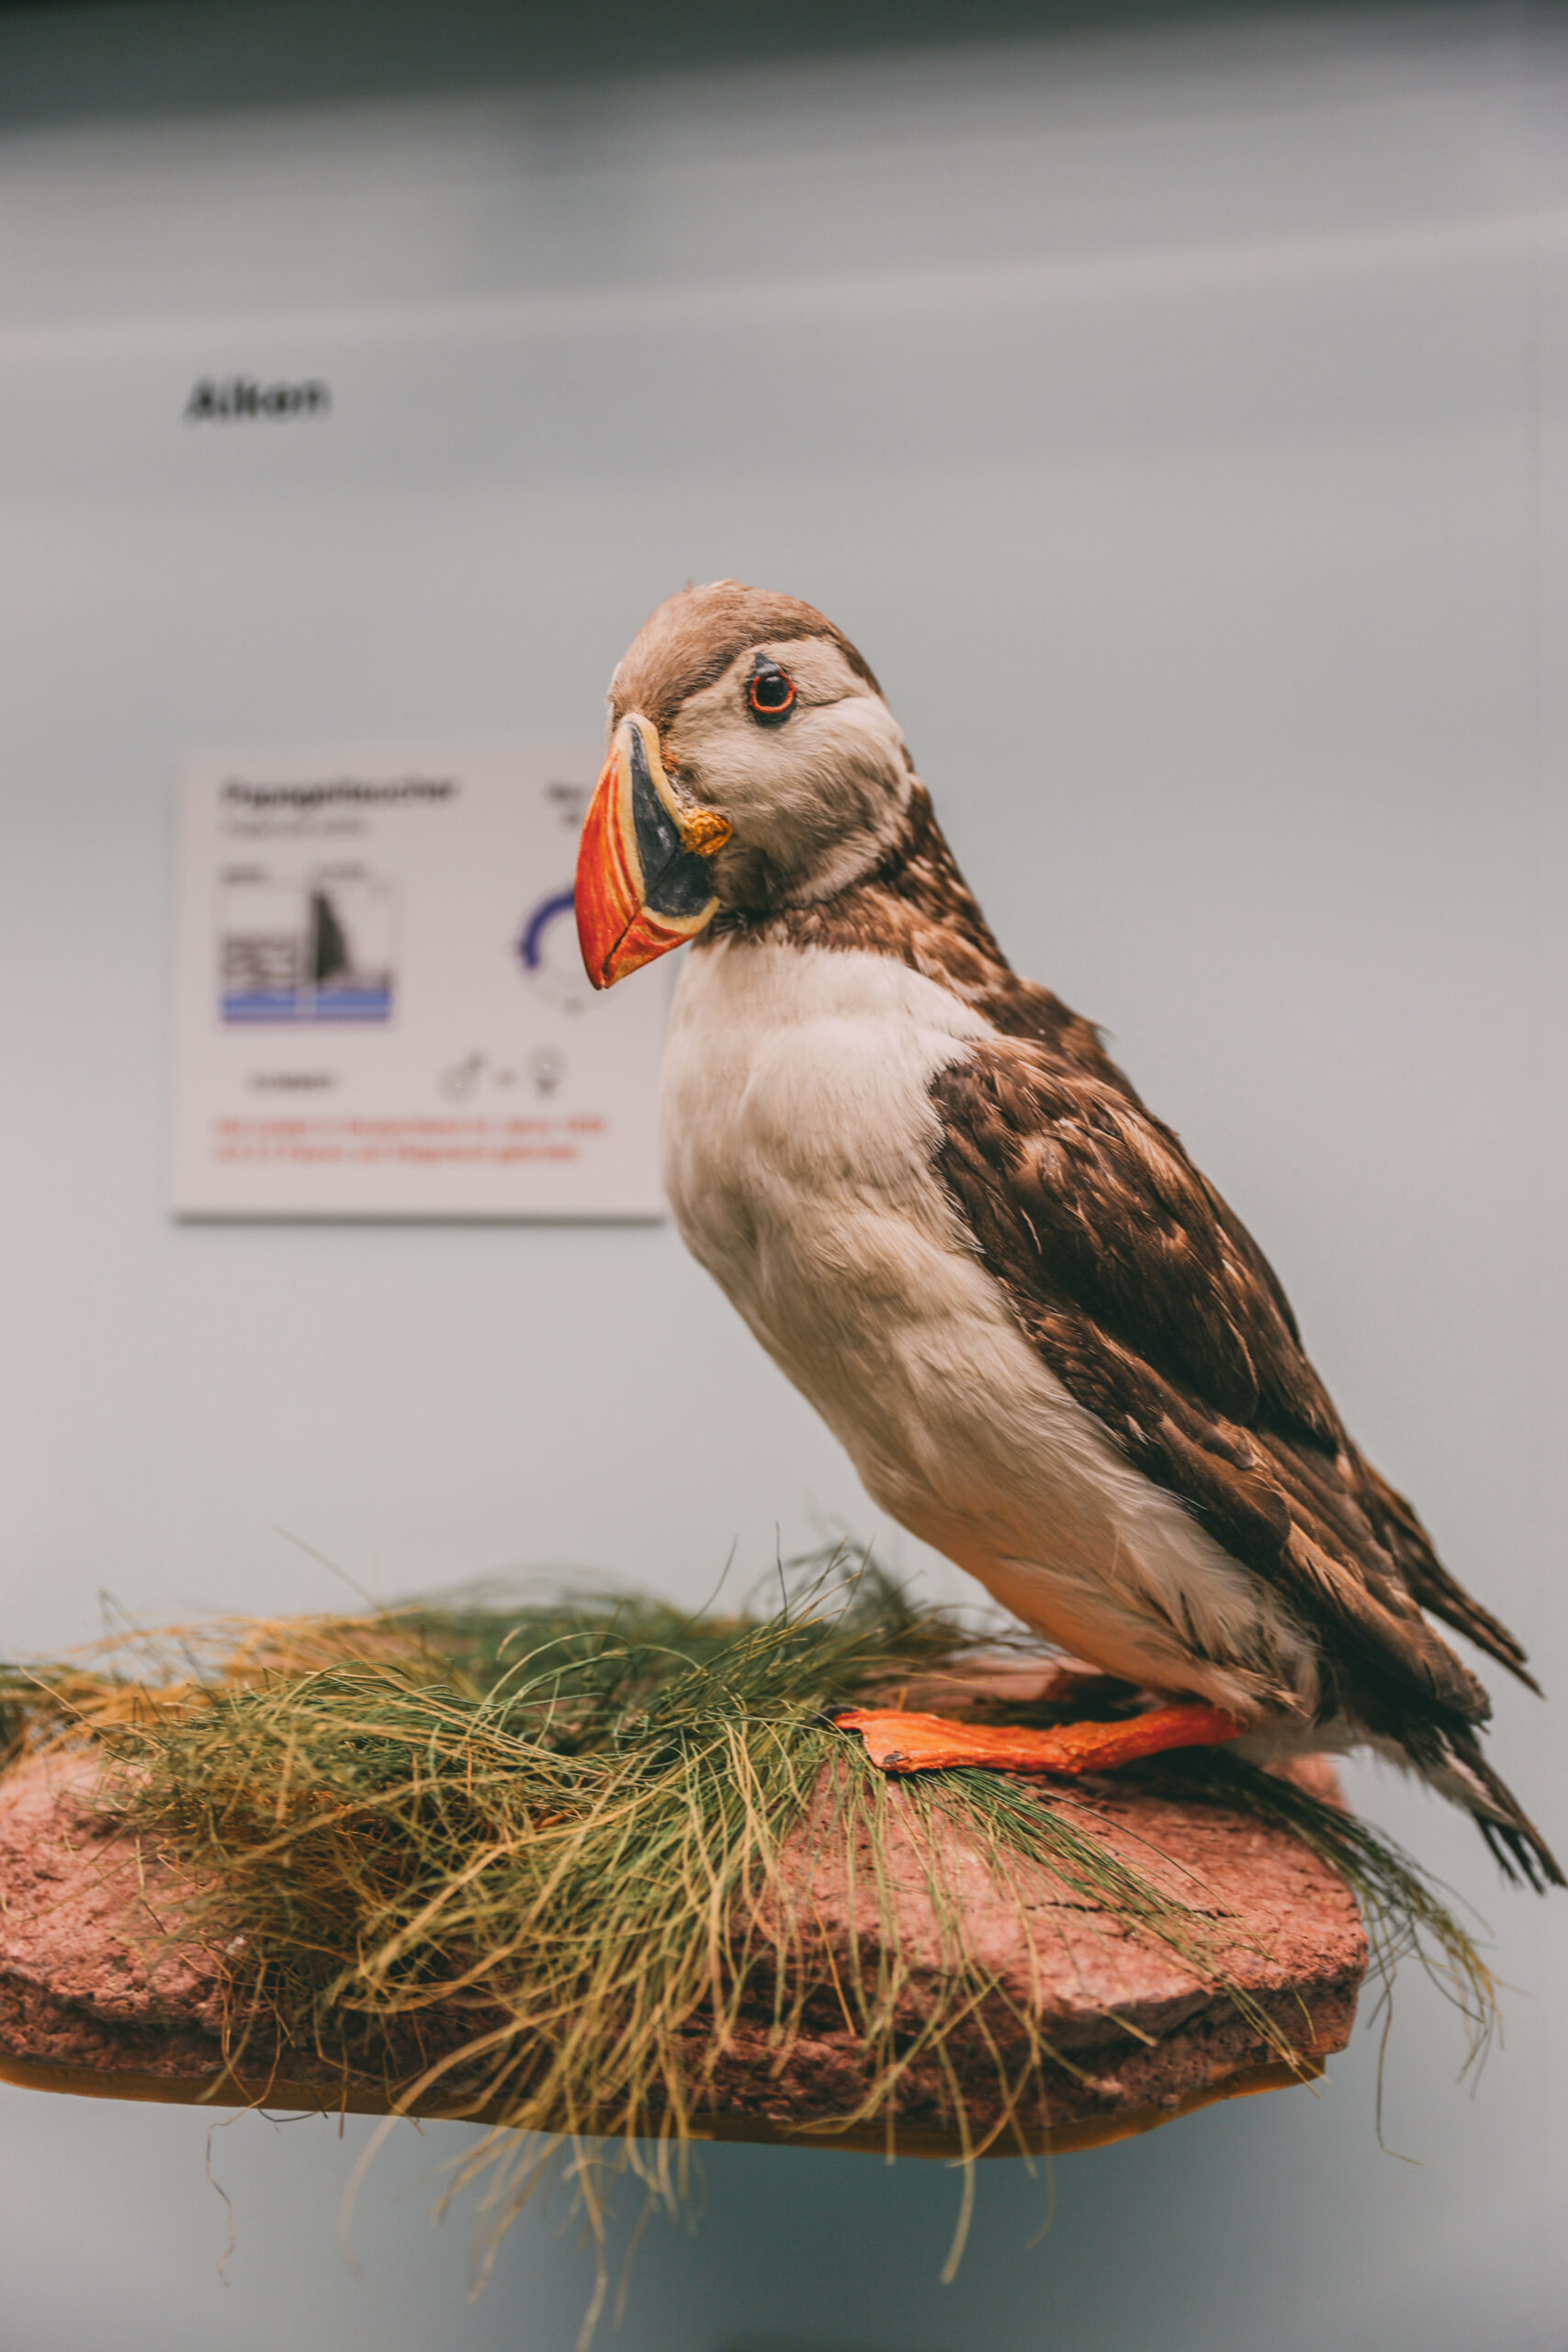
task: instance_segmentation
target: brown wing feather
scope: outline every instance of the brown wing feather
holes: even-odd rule
[[[1541,1687],[1527,1668],[1527,1654],[1514,1635],[1460,1585],[1438,1559],[1429,1535],[1409,1501],[1387,1484],[1371,1465],[1357,1455],[1358,1464],[1382,1539],[1400,1565],[1407,1585],[1423,1609],[1460,1632],[1507,1668],[1538,1696]]]
[[[938,1167],[988,1270],[1004,1284],[1023,1329],[1057,1375],[1143,1472],[1182,1498],[1230,1553],[1288,1596],[1299,1615],[1324,1636],[1330,1706],[1348,1698],[1371,1725],[1403,1731],[1414,1702],[1472,1722],[1489,1712],[1484,1691],[1420,1614],[1425,1603],[1518,1671],[1519,1647],[1441,1568],[1415,1514],[1359,1458],[1304,1352],[1284,1293],[1249,1234],[1095,1045],[1090,1055],[1064,1023],[1077,1022],[1052,1000],[1035,1035],[987,1040],[932,1083],[942,1128]]]

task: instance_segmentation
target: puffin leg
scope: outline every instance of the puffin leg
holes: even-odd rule
[[[1017,1773],[1074,1774],[1109,1770],[1132,1761],[1190,1745],[1221,1745],[1240,1736],[1248,1727],[1239,1717],[1203,1702],[1174,1703],[1115,1722],[1080,1722],[1048,1729],[982,1725],[922,1713],[871,1709],[848,1709],[834,1714],[838,1729],[861,1733],[871,1761],[889,1773],[904,1773],[972,1765]]]

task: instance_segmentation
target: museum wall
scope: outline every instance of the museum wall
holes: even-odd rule
[[[969,877],[1013,960],[1107,1025],[1119,1058],[1263,1239],[1364,1448],[1419,1503],[1450,1563],[1527,1639],[1553,1702],[1499,1689],[1496,1757],[1561,1847],[1568,1669],[1563,1069],[1568,41],[1553,11],[1117,12],[1100,26],[1035,12],[877,14],[671,14],[663,45],[628,11],[534,37],[474,10],[249,7],[0,14],[0,950],[6,958],[0,1653],[45,1652],[129,1618],[338,1607],[348,1582],[391,1597],[501,1574],[635,1579],[689,1602],[840,1535],[953,1592],[958,1577],[877,1519],[836,1447],[664,1225],[175,1222],[165,1164],[176,772],[211,747],[564,741],[596,730],[612,664],[651,605],[683,581],[733,574],[820,604],[874,662]],[[1040,2174],[987,2165],[958,2283],[936,2283],[960,2191],[943,2166],[734,2148],[710,2152],[695,2227],[655,2222],[638,2249],[616,2343],[638,2352],[1116,2352],[1145,2339],[1184,2352],[1464,2352],[1560,2344],[1567,1907],[1504,1888],[1468,1824],[1364,1763],[1351,1792],[1485,1914],[1508,1992],[1506,2044],[1461,2086],[1461,2024],[1418,1976],[1401,1976],[1378,2116],[1378,2021],[1311,2091],[1237,2104]],[[395,2135],[364,2181],[346,2257],[341,2203],[370,2127],[207,2117],[0,2091],[0,2346],[4,2352],[570,2348],[591,2276],[566,2199],[517,2223],[479,2300],[465,2301],[473,2209],[428,2220],[458,2127]],[[193,385],[229,376],[331,386],[322,410],[232,424],[186,421]]]

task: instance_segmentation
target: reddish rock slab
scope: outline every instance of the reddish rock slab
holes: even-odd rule
[[[1234,1990],[1067,1886],[1043,1861],[998,1866],[944,1825],[931,1826],[908,1789],[892,1784],[880,1863],[908,1983],[898,2020],[913,2036],[953,1962],[955,1913],[971,1953],[998,1979],[998,1993],[938,2057],[911,2058],[895,2108],[900,2152],[951,2155],[962,2146],[1089,2145],[1141,2131],[1215,2099],[1310,2077],[1348,2040],[1367,1962],[1366,1938],[1346,1886],[1290,1836],[1222,1804],[1105,1779],[1030,1798],[1065,1811],[1188,1906]],[[344,2053],[289,2057],[288,2079],[231,2073],[220,2044],[226,1955],[181,1938],[181,1888],[92,1807],[93,1758],[37,1758],[0,1779],[0,2078],[38,2088],[119,2097],[385,2113],[407,2095]],[[692,2080],[702,2085],[704,2136],[775,2141],[820,2132],[814,2145],[886,2145],[886,2129],[829,2132],[865,2091],[871,2065],[840,1995],[857,1969],[874,1977],[888,1928],[863,1869],[846,1873],[841,1850],[819,1841],[820,1816],[794,1842],[791,1876],[821,1977],[786,2052],[777,2047],[764,1984],[723,2046],[692,2036]],[[1027,2053],[1026,2018],[1063,2058],[1010,2122],[1001,2111],[996,2051],[1018,2065]],[[476,2030],[472,2008],[447,2021],[437,2008],[407,2054],[406,2085]],[[487,2116],[475,2086],[452,2074],[434,2097],[407,2100],[410,2112]],[[1303,2061],[1283,2065],[1258,2018],[1271,2019]]]

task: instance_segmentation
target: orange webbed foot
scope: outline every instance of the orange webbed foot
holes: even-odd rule
[[[1171,1704],[1114,1722],[1083,1722],[1045,1729],[967,1724],[930,1714],[875,1709],[839,1711],[834,1719],[839,1729],[861,1733],[872,1763],[897,1774],[971,1765],[1015,1773],[1075,1774],[1110,1770],[1133,1761],[1189,1746],[1221,1745],[1240,1736],[1247,1725],[1230,1713],[1201,1702]]]

